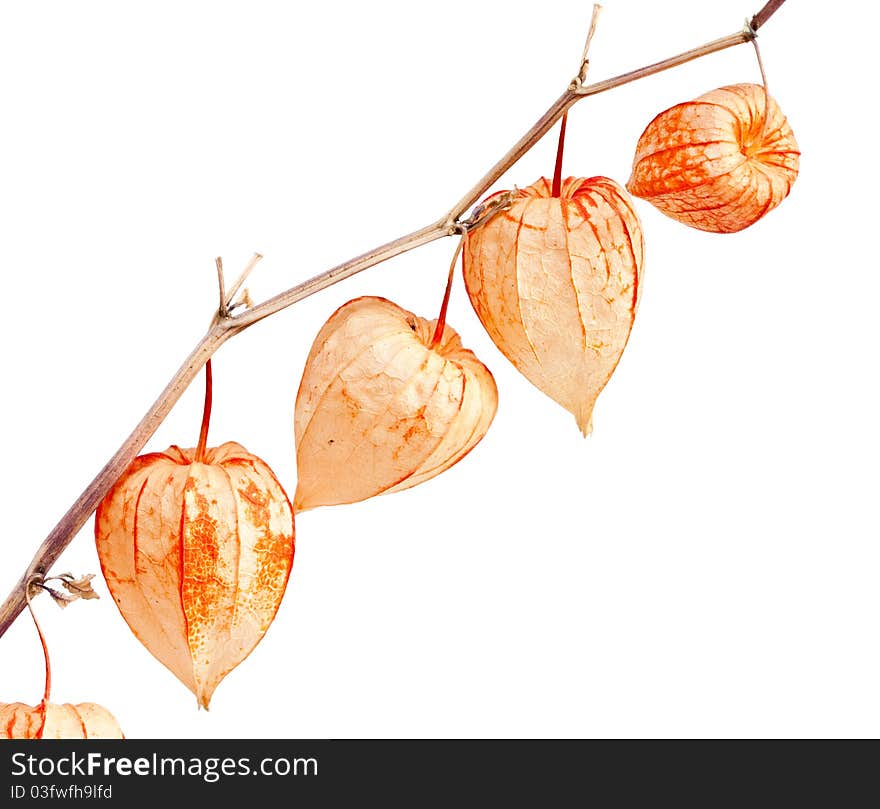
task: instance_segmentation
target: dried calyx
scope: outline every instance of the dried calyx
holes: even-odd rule
[[[294,517],[287,495],[266,462],[231,441],[214,448],[206,447],[212,399],[211,363],[207,363],[205,404],[199,441],[194,450],[172,446],[165,451],[139,456],[102,501],[95,517],[95,539],[104,577],[119,609],[135,636],[195,694],[201,707],[207,708],[218,683],[254,649],[272,622],[286,589],[294,554]]]
[[[753,224],[779,205],[789,193],[798,173],[800,153],[791,128],[776,102],[760,84],[738,84],[720,88],[665,110],[650,122],[639,139],[627,188],[635,195],[648,201],[664,214],[694,228],[717,233],[737,232]]]
[[[632,327],[639,300],[644,248],[640,223],[624,189],[606,177],[570,178],[560,183],[559,196],[553,194],[553,184],[544,178],[517,193],[511,206],[469,237],[464,259],[465,283],[473,308],[497,347],[529,381],[572,413],[584,435],[590,433],[594,403],[618,364]]]
[[[464,349],[457,333],[444,321],[449,286],[437,321],[428,321],[381,297],[363,297],[346,303],[330,317],[315,339],[306,364],[296,400],[295,416],[298,486],[294,502],[297,511],[324,505],[350,503],[412,487],[437,475],[462,459],[485,435],[497,410],[497,389],[491,373],[470,350]]]

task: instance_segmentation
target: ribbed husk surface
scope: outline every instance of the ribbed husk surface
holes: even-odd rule
[[[497,389],[490,371],[462,344],[456,332],[447,324],[438,345],[430,347],[437,321],[428,321],[381,297],[363,297],[347,302],[330,317],[316,337],[308,357],[296,399],[295,418],[298,484],[293,506],[299,511],[320,506],[357,502],[376,495],[399,491],[429,480],[461,460],[485,435],[497,410]]]
[[[100,504],[95,519],[96,544],[105,580],[125,620],[143,645],[196,695],[200,706],[207,708],[217,684],[254,649],[272,623],[285,591],[294,555],[294,517],[288,497],[266,463],[231,441],[206,452],[203,462],[195,461],[195,450],[176,447],[137,458]]]
[[[93,702],[70,704],[42,703],[34,707],[18,702],[14,703],[0,703],[0,739],[120,739],[124,736],[114,716],[105,708]]]
[[[706,231],[723,233],[740,231],[754,223],[780,204],[789,193],[798,173],[800,153],[791,128],[775,100],[765,94],[763,86],[752,84],[737,84],[716,89],[693,100],[667,109],[652,120],[639,139],[627,188],[633,194],[648,201],[665,214],[687,225]]]
[[[526,378],[574,415],[584,436],[591,432],[593,405],[618,364],[632,328],[640,296],[644,257],[644,246],[640,224],[626,192],[609,177],[566,178],[558,198],[551,195],[551,182],[545,178],[517,192],[512,204],[468,237],[464,262],[464,279],[471,303],[494,343]]]

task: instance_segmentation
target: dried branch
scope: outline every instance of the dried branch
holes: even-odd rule
[[[258,263],[262,258],[262,254],[256,253],[254,255],[243,271],[230,288],[225,300],[227,313],[237,304],[233,302],[234,298]]]
[[[218,317],[223,317],[228,316],[228,300],[225,288],[225,279],[222,258],[218,256],[215,260],[218,282],[219,299],[218,312]]]
[[[584,48],[582,53],[580,66],[576,78],[572,81],[572,86],[575,87],[582,85],[586,80],[587,73],[589,68],[589,60],[588,56],[591,43],[596,31],[598,21],[602,6],[597,3],[593,7],[590,25],[585,42]]]
[[[763,26],[786,0],[768,0],[764,7],[752,18],[749,24],[751,29],[756,32],[759,28]]]
[[[586,79],[589,67],[589,60],[588,56],[591,43],[595,34],[602,5],[594,4],[589,28],[581,58],[580,66],[576,76],[569,85],[569,89],[578,90]],[[552,183],[551,196],[560,197],[562,182],[562,166],[568,113],[566,110],[561,118],[555,165]]]
[[[741,31],[639,69],[586,86],[575,80],[540,118],[480,180],[443,216],[434,223],[387,243],[334,267],[236,315],[229,313],[229,296],[223,293],[226,309],[213,320],[208,331],[185,360],[137,426],[42,543],[24,574],[0,609],[0,638],[25,607],[28,584],[35,576],[43,577],[93,513],[102,499],[142,449],[204,364],[226,340],[257,322],[285,309],[303,299],[381,262],[445,236],[461,233],[468,225],[461,218],[507,170],[534,146],[575,103],[582,99],[646,77],[727,48],[752,41],[756,32],[782,4],[783,0],[770,0]],[[243,278],[232,287],[237,291]]]

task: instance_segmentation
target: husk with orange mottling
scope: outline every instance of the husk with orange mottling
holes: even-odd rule
[[[654,118],[639,138],[627,188],[633,194],[648,201],[664,214],[692,227],[711,232],[737,232],[753,224],[780,204],[789,193],[798,173],[800,153],[791,128],[775,100],[766,95],[764,87],[754,84],[737,84],[716,89],[691,101],[671,107]]]
[[[95,519],[96,544],[105,580],[125,620],[139,640],[196,695],[200,706],[207,708],[217,684],[254,649],[272,622],[285,591],[294,555],[294,520],[291,504],[268,465],[236,443],[229,442],[207,451],[203,462],[194,461],[195,451],[174,446],[163,452],[139,456],[100,504]]]
[[[590,433],[594,403],[619,362],[633,324],[640,296],[644,249],[641,227],[625,191],[615,181],[602,177],[565,179],[558,198],[551,195],[551,184],[545,177],[516,193],[512,205],[469,236],[465,250],[464,279],[473,308],[495,344],[529,381],[572,413],[584,435]]]
[[[0,739],[120,739],[124,736],[114,716],[105,708],[95,703],[59,704],[43,702],[36,706],[31,706],[19,702],[15,703],[0,703]]]
[[[380,297],[361,297],[345,304],[323,325],[310,351],[297,395],[295,412],[298,482],[294,503],[297,512],[318,506],[357,502],[375,495],[408,489],[437,475],[459,461],[483,438],[497,410],[497,390],[491,373],[470,351],[463,348],[456,332],[446,324],[439,342],[432,346],[436,322],[425,320]]]

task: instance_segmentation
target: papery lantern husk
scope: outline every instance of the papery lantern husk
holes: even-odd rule
[[[456,332],[446,324],[438,345],[431,347],[437,321],[427,321],[381,297],[362,297],[346,303],[329,318],[316,337],[308,357],[296,399],[295,418],[298,482],[294,505],[296,511],[327,505],[357,502],[376,495],[400,491],[432,478],[462,459],[486,434],[497,408],[497,389],[490,371],[462,344]]]
[[[546,178],[516,192],[512,204],[468,236],[464,259],[464,281],[474,310],[497,347],[529,381],[571,412],[584,436],[591,431],[594,403],[618,364],[629,337],[639,301],[643,269],[644,244],[639,220],[624,189],[606,177],[567,178],[561,186],[559,197],[552,196],[552,185]]]
[[[0,703],[0,739],[120,739],[125,738],[114,716],[105,708],[95,703],[59,704],[44,702],[36,706],[17,703]]]
[[[266,463],[234,442],[206,450],[203,463],[195,460],[195,450],[176,447],[138,457],[99,505],[95,522],[96,544],[105,580],[123,616],[138,639],[197,696],[199,705],[207,709],[217,684],[254,649],[272,623],[285,591],[294,557],[294,521],[292,507],[282,487]]]
[[[789,193],[798,173],[800,153],[791,128],[775,100],[767,95],[763,86],[752,84],[738,84],[720,88],[666,110],[653,119],[639,139],[627,188],[633,194],[648,201],[664,214],[694,228],[717,233],[737,232],[753,224],[780,204]]]

